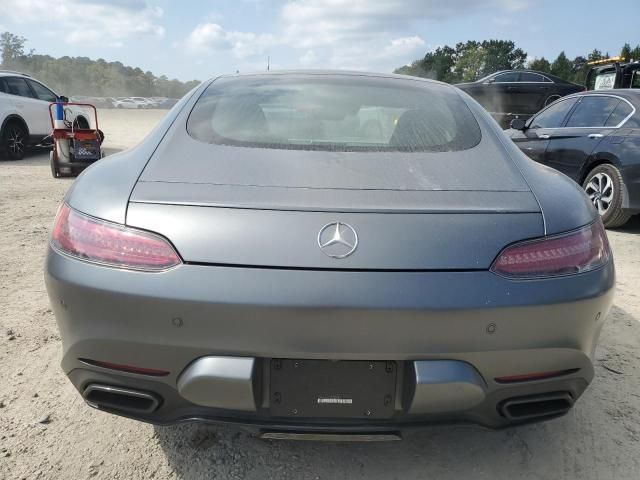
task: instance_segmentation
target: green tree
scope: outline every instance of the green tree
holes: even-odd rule
[[[601,51],[597,49],[594,49],[588,56],[588,61],[596,61],[604,59],[610,56],[608,54],[604,55],[603,55]]]
[[[528,67],[529,69],[547,73],[551,73],[551,65],[549,61],[543,57],[539,59],[535,58],[529,62]]]
[[[395,70],[396,73],[440,80],[443,81],[451,81],[453,73],[452,72],[455,61],[455,50],[448,46],[438,48],[432,52],[428,52],[423,59],[414,61],[411,65],[406,65]]]
[[[498,70],[509,69],[517,69],[524,68],[527,57],[527,54],[521,49],[516,47],[514,41],[496,40],[490,40],[488,41],[483,41],[481,45],[481,50],[485,57],[485,63],[484,70],[481,75],[484,76]]]
[[[631,53],[631,47],[629,43],[625,43],[621,50],[620,55],[623,58],[628,61],[632,58]]]
[[[426,54],[424,58],[415,61],[410,64],[395,70],[396,73],[432,78],[452,83],[456,82],[473,80],[500,70],[516,69],[524,67],[527,57],[526,52],[516,46],[513,41],[497,40],[490,40],[480,42],[471,40],[459,43],[454,47],[444,46]],[[590,67],[589,62],[609,58],[609,52],[603,54],[601,50],[595,49],[584,56],[580,55],[571,60],[562,51],[551,64],[545,57],[531,59],[526,67],[531,69],[554,74],[568,81],[583,85]],[[633,50],[628,42],[622,47],[621,54],[628,61],[640,61],[640,43]]]
[[[514,41],[496,40],[482,41],[484,42],[470,41],[463,43],[456,44],[456,52],[457,60],[454,69],[456,76],[465,81],[473,80],[490,74],[500,70],[518,69],[524,67],[526,61],[527,55],[522,49],[516,47]]]
[[[498,70],[523,68],[528,54],[521,49],[516,47],[513,41],[497,40],[488,40],[483,42],[471,41],[458,43],[455,48],[448,46],[440,47],[434,51],[427,53],[423,59],[416,61],[409,65],[396,69],[395,72],[405,74],[431,78],[448,82],[453,82],[473,80],[479,77],[487,75]]]
[[[24,50],[25,38],[6,32],[0,35],[0,45],[3,67],[17,70],[30,74],[39,79],[59,92],[68,96],[76,95],[99,96],[163,96],[179,98],[200,82],[194,81],[184,83],[176,79],[170,80],[166,77],[156,77],[152,72],[126,66],[119,62],[107,62],[103,59],[93,60],[87,57],[68,57],[54,58],[48,55],[37,54],[33,50],[26,55]]]
[[[572,62],[573,70],[573,76],[570,80],[580,85],[584,84],[588,70],[590,69],[590,65],[588,65],[588,59],[582,56],[576,56]]]
[[[1,56],[2,60],[2,66],[6,68],[10,68],[13,66],[17,59],[24,56],[24,45],[27,40],[23,37],[7,32],[3,32],[0,36],[0,48],[2,52]]]
[[[572,62],[568,58],[563,50],[554,61],[551,66],[551,73],[565,80],[572,81],[574,72]]]
[[[485,52],[483,52],[479,43],[471,41],[464,44],[459,44],[456,46],[457,58],[454,68],[454,74],[457,81],[472,81],[483,76],[483,72],[487,71],[486,66],[487,58]]]

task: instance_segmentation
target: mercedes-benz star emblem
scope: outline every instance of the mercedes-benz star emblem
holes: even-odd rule
[[[340,222],[333,222],[324,226],[320,231],[318,235],[318,244],[321,250],[329,257],[339,259],[344,258],[350,255],[356,250],[358,243],[358,237],[354,229],[348,224]]]

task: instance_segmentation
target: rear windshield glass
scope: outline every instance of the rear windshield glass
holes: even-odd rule
[[[188,120],[187,129],[191,136],[203,142],[237,146],[286,149],[342,151],[456,151],[470,148],[478,144],[481,138],[480,129],[473,115],[454,88],[441,85],[404,80],[392,80],[380,78],[315,75],[296,76],[288,75],[268,75],[218,79],[210,85],[195,105]]]

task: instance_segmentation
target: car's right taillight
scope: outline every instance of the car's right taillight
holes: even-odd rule
[[[159,235],[152,233],[101,220],[78,212],[63,204],[58,212],[52,233],[51,244],[55,249],[65,254],[79,259],[104,265],[114,267],[146,271],[161,271],[175,266],[181,263],[181,259],[168,241]]]
[[[498,255],[491,268],[494,273],[515,279],[538,278],[577,274],[596,269],[606,264],[612,254],[602,222],[598,219],[591,224],[577,230],[562,234],[517,243],[507,247]]]

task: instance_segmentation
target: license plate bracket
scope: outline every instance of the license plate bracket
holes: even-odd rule
[[[393,361],[339,361],[317,360],[272,359],[270,365],[270,411],[273,416],[284,417],[329,418],[366,418],[377,419],[390,417],[394,414],[397,371],[397,364]]]

